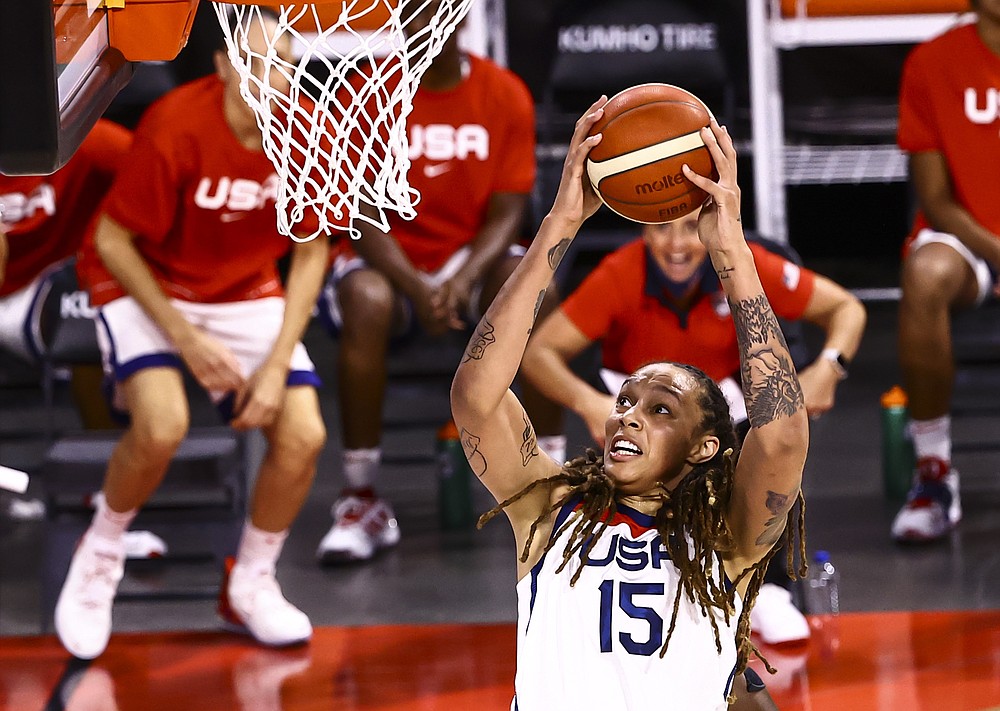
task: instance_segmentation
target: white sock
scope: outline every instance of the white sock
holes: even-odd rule
[[[364,489],[372,486],[382,459],[382,451],[380,447],[361,449],[345,449],[343,455],[343,471],[348,487],[352,489]]]
[[[548,436],[539,436],[537,439],[537,444],[539,448],[559,464],[562,465],[566,460],[567,438],[563,435],[552,435]]]
[[[138,513],[138,509],[134,509],[124,512],[118,512],[111,509],[107,503],[103,493],[98,493],[94,498],[95,512],[90,529],[93,534],[107,541],[116,542],[120,541]]]
[[[951,461],[950,415],[940,417],[928,420],[913,420],[910,425],[910,429],[913,439],[916,456],[918,460],[927,457],[935,457],[947,463]]]
[[[273,572],[285,541],[288,535],[288,530],[277,532],[268,532],[254,526],[251,521],[247,520],[244,526],[236,558],[236,565],[249,570],[264,572]]]

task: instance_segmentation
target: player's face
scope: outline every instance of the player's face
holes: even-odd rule
[[[442,0],[411,0],[408,13],[404,15],[404,31],[408,39],[413,38],[427,28],[439,10]],[[456,60],[460,54],[457,27],[449,36],[438,55],[434,58],[433,63],[435,64],[446,59]],[[417,42],[421,45],[425,45],[429,40],[429,36],[425,32]]]
[[[704,436],[700,431],[703,414],[700,403],[701,385],[692,374],[672,364],[658,363],[641,368],[626,380],[619,394],[614,408],[606,424],[604,461],[606,473],[615,480],[618,491],[625,494],[641,494],[651,492],[661,482],[671,489],[680,477],[689,471],[691,464],[715,453],[710,447],[718,447],[718,439]],[[702,448],[707,440],[710,452]]]
[[[287,96],[290,85],[288,74],[282,71],[276,66],[279,62],[270,62],[270,70],[265,78],[265,62],[260,58],[268,55],[272,42],[280,63],[295,65],[291,50],[291,40],[287,33],[275,40],[271,40],[277,33],[277,22],[269,17],[263,17],[263,22],[253,21],[248,29],[246,42],[250,52],[250,70],[258,82],[251,82],[250,92],[259,100],[261,92],[259,83],[266,81],[273,90]],[[240,80],[239,75],[223,53],[218,53],[216,62],[221,77],[226,87],[226,91],[238,97]]]
[[[676,221],[659,225],[646,225],[643,232],[643,237],[655,262],[667,278],[678,283],[685,283],[695,275],[707,256],[707,250],[698,237],[697,225],[700,209]]]

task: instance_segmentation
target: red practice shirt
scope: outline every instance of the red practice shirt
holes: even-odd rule
[[[1000,161],[1000,58],[989,50],[980,39],[974,23],[956,28],[914,48],[905,62],[901,84],[898,137],[899,148],[909,153],[934,151],[942,153],[947,161],[955,198],[983,227],[1000,235],[1000,199],[997,194],[997,171]],[[918,213],[913,232],[929,226],[923,214]]]
[[[436,271],[454,253],[474,239],[485,220],[490,197],[495,193],[530,193],[535,177],[535,124],[534,105],[529,90],[515,74],[486,59],[469,55],[470,71],[460,84],[451,90],[437,92],[418,87],[407,123],[410,166],[408,181],[421,195],[414,220],[408,221],[390,213],[390,232],[415,267],[426,272]],[[335,248],[350,250],[345,241]]]
[[[100,207],[101,202],[131,141],[131,133],[125,128],[106,120],[99,120],[73,156],[61,169],[48,176],[27,176],[11,177],[0,175],[0,203],[10,251],[4,282],[0,286],[0,298],[26,286],[48,267],[69,257],[76,252]]]
[[[737,373],[740,365],[736,332],[725,296],[713,273],[714,289],[700,296],[685,314],[679,314],[664,305],[648,277],[650,268],[658,270],[649,257],[644,241],[640,239],[629,243],[605,257],[560,307],[572,323],[592,341],[602,341],[602,360],[604,367],[627,374],[652,361],[671,361],[692,364],[717,381]],[[757,244],[750,244],[760,279],[774,312],[781,317],[794,320],[801,316],[813,292],[816,274],[765,250]]]
[[[223,115],[223,83],[212,75],[173,90],[150,107],[136,130],[134,145],[108,194],[103,209],[108,216],[136,235],[135,245],[168,296],[188,301],[216,303],[240,301],[283,294],[276,261],[290,249],[291,241],[277,232],[274,200],[278,180],[273,166],[263,152],[247,149],[236,138]],[[81,280],[90,288],[92,304],[101,305],[126,294],[97,257],[92,238],[85,244],[79,270]]]

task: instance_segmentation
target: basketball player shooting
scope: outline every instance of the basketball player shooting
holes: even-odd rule
[[[470,465],[500,504],[480,520],[482,525],[503,509],[514,530],[517,547],[519,618],[515,708],[655,708],[666,702],[684,709],[724,709],[733,695],[732,681],[756,651],[750,639],[749,614],[766,565],[794,515],[808,443],[808,421],[799,384],[785,343],[764,292],[742,230],[735,150],[728,133],[714,121],[700,133],[720,176],[714,181],[683,167],[684,177],[708,193],[697,228],[729,300],[738,335],[744,395],[751,427],[736,466],[736,440],[726,400],[713,381],[691,365],[665,362],[642,366],[626,380],[607,419],[604,454],[589,453],[562,466],[538,450],[533,426],[509,387],[518,368],[543,294],[570,242],[601,203],[584,174],[585,160],[603,136],[588,136],[608,99],[601,97],[576,124],[556,198],[528,252],[481,321],[452,385],[452,409]]]

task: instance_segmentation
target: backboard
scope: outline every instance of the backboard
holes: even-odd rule
[[[18,0],[0,3],[0,123],[0,172],[7,174],[49,174],[66,162],[118,92],[131,78],[133,65],[118,51],[110,47],[107,11],[96,7],[96,0]]]

